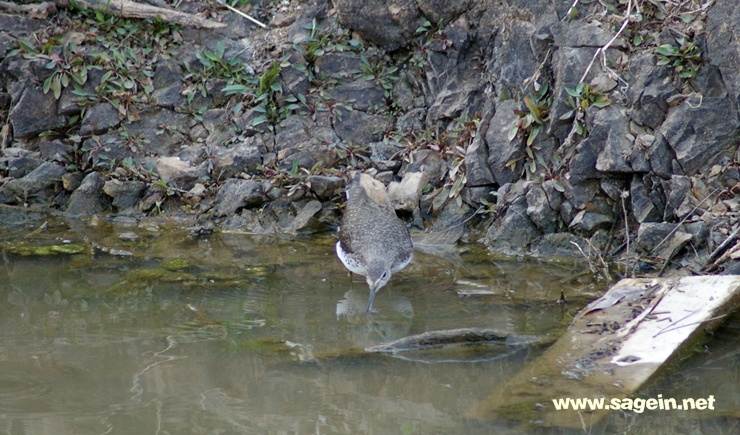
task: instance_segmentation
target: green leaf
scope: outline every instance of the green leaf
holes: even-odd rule
[[[516,136],[519,130],[517,125],[513,125],[509,130],[507,136],[509,141],[512,141]]]
[[[527,141],[527,146],[530,146],[533,142],[534,140],[537,136],[541,128],[540,125],[534,125],[532,128]]]
[[[570,96],[578,98],[580,97],[580,93],[575,90],[576,89],[565,87],[565,90]]]
[[[559,116],[559,120],[567,120],[574,116],[575,110],[571,110],[567,112],[560,117]]]

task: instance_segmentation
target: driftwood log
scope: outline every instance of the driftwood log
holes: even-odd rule
[[[226,24],[205,18],[167,8],[148,5],[127,0],[76,0],[76,4],[84,8],[101,10],[121,17],[146,19],[159,17],[163,20],[170,23],[209,29],[224,28]],[[0,10],[5,10],[17,13],[25,13],[34,18],[47,18],[49,14],[53,13],[59,8],[69,8],[71,2],[67,0],[56,0],[52,2],[46,2],[38,4],[21,5],[0,1]]]

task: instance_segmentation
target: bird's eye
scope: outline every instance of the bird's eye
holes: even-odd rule
[[[381,279],[385,280],[388,276],[388,272],[384,272],[381,277]]]

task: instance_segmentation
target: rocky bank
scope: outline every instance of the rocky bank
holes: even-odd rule
[[[440,232],[465,225],[467,239],[481,239],[496,254],[587,257],[594,271],[615,261],[623,274],[740,272],[738,234],[740,159],[740,4],[727,1],[603,1],[586,4],[543,0],[478,1],[400,0],[337,0],[233,2],[235,8],[269,24],[268,30],[213,2],[167,2],[153,0],[149,3],[226,25],[212,30],[162,20],[117,17],[103,7],[58,4],[43,13],[0,12],[0,120],[3,124],[0,169],[0,222],[28,223],[24,210],[49,210],[71,220],[96,216],[129,225],[162,220],[193,228],[194,235],[231,227],[253,232],[313,232],[335,228],[340,220],[343,184],[350,170],[368,170],[388,186],[393,205],[413,227]]]

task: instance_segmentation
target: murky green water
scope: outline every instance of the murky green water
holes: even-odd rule
[[[468,418],[469,412],[539,351],[532,349],[447,355],[416,353],[409,357],[369,356],[358,351],[369,345],[429,330],[475,326],[498,329],[521,335],[556,337],[570,321],[570,314],[603,291],[603,285],[579,274],[584,268],[489,258],[479,247],[465,245],[446,257],[418,253],[410,266],[396,276],[375,300],[376,315],[364,315],[368,287],[356,277],[353,284],[333,253],[333,237],[259,237],[240,234],[218,234],[192,239],[187,232],[103,225],[96,227],[57,227],[31,234],[29,228],[3,227],[3,259],[0,263],[0,432],[13,434],[356,433],[519,433],[521,428],[502,422],[476,422]],[[677,396],[719,394],[726,405],[739,409],[740,362],[736,330],[726,326],[708,346],[726,356],[718,360],[694,358],[671,377],[654,385],[649,392]],[[657,420],[683,429],[708,427],[728,431],[733,423],[724,415],[668,414],[615,415],[595,428],[645,433]],[[27,256],[39,245],[82,246],[83,254],[63,255],[58,247]],[[565,309],[554,303],[565,288],[571,302]]]

